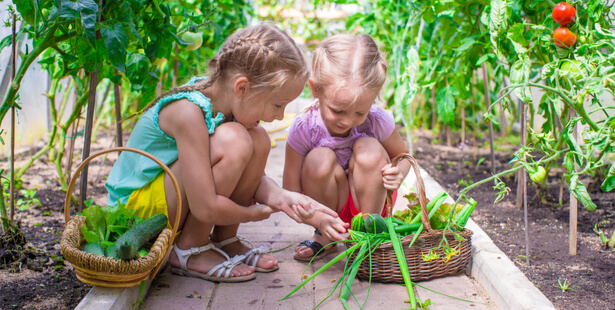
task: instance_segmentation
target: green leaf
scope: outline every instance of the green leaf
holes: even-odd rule
[[[85,225],[81,227],[85,238],[91,238],[87,242],[97,242],[105,240],[106,230],[106,224],[104,216],[102,211],[100,207],[96,205],[93,205],[89,207],[84,209],[82,213],[86,218]]]
[[[603,182],[601,186],[601,190],[605,192],[609,192],[613,190],[615,187],[615,164],[612,164],[608,172],[607,176]]]
[[[110,27],[107,26],[101,27],[100,31],[105,44],[107,50],[109,54],[109,59],[113,65],[116,69],[122,72],[126,72],[126,51],[128,44],[128,39],[125,31],[123,27],[120,23],[116,23]]]
[[[148,77],[149,71],[149,62],[146,56],[138,53],[129,53],[127,60],[126,67],[127,71],[127,75],[130,80],[133,90],[141,90],[143,87],[145,82]]]
[[[98,6],[93,0],[80,0],[76,2],[68,0],[62,0],[59,10],[59,17],[72,18],[81,20],[81,24],[84,28],[83,35],[87,43],[92,47],[96,47],[95,43],[96,39],[95,31],[97,18]]]
[[[527,52],[527,47],[528,43],[524,36],[525,24],[520,23],[512,26],[509,30],[507,36],[512,43],[515,50],[518,54],[523,54]]]
[[[436,100],[437,110],[439,115],[443,122],[452,127],[454,127],[455,115],[455,96],[459,94],[455,87],[451,85],[446,86],[437,91]]]
[[[531,62],[527,54],[519,55],[519,59],[514,63],[510,70],[511,71],[510,76],[511,82],[514,84],[521,84],[529,82],[530,73],[531,67]],[[531,93],[529,87],[523,86],[525,87],[516,88],[515,91],[516,95],[524,102],[530,102],[532,98],[531,97]]]
[[[463,52],[469,50],[476,42],[476,36],[477,38],[476,34],[475,36],[466,37],[460,42],[463,44],[453,50],[459,52]]]
[[[33,26],[36,24],[35,21],[35,15],[36,13],[33,1],[29,0],[14,0],[13,3],[16,7],[17,11],[28,24]]]
[[[507,18],[506,14],[507,10],[507,5],[506,0],[495,0],[491,1],[491,5],[489,19],[489,26],[490,40],[493,45],[496,55],[500,55],[501,53],[499,50],[499,40],[500,34],[502,30],[507,28]]]
[[[585,185],[578,179],[578,175],[571,176],[570,185],[570,190],[573,194],[576,199],[589,211],[594,211],[597,207],[593,202],[587,191]]]

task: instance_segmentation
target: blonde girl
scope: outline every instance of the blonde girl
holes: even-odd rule
[[[270,147],[270,141],[266,131],[258,123],[282,119],[285,107],[301,93],[308,77],[308,72],[304,58],[294,42],[286,33],[271,25],[258,25],[239,30],[227,39],[216,56],[209,61],[210,74],[208,78],[194,78],[184,86],[173,89],[163,95],[142,115],[131,133],[127,146],[141,149],[150,153],[169,165],[180,186],[183,206],[179,225],[181,233],[170,254],[169,261],[173,273],[219,282],[234,282],[252,280],[255,276],[254,271],[269,272],[278,269],[278,262],[266,246],[253,247],[251,243],[236,236],[239,223],[267,219],[272,212],[282,211],[299,222],[311,217],[315,211],[328,209],[308,197],[284,190],[263,174]],[[135,153],[123,152],[111,170],[106,186],[108,190],[108,203],[112,205],[118,201],[135,210],[137,215],[145,218],[157,213],[167,214],[170,223],[174,223],[177,203],[170,177],[154,162]]]
[[[375,103],[385,81],[387,69],[385,59],[372,38],[367,35],[339,34],[325,39],[313,55],[312,76],[309,80],[310,88],[315,99],[314,104],[296,118],[289,129],[283,180],[283,188],[306,194],[340,214],[339,219],[325,214],[318,214],[305,222],[317,228],[312,240],[305,241],[295,248],[295,260],[310,261],[315,254],[317,260],[336,250],[334,246],[321,250],[330,241],[344,239],[340,234],[345,232],[352,217],[359,213],[383,213],[387,190],[397,190],[408,172],[409,166],[404,162],[396,167],[391,166],[391,158],[409,150],[396,129],[393,116]]]

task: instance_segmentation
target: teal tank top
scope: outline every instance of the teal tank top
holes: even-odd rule
[[[181,99],[187,99],[202,108],[209,135],[213,134],[215,130],[224,120],[224,114],[218,113],[214,118],[211,100],[198,91],[185,91],[171,94],[162,98],[141,116],[131,134],[126,146],[139,149],[148,152],[169,166],[178,159],[177,145],[175,139],[169,136],[160,129],[158,121],[161,108],[173,101]],[[107,204],[112,206],[116,205],[118,199],[125,204],[132,193],[153,181],[163,170],[157,163],[146,157],[133,152],[122,152],[113,166],[105,184],[108,193]],[[193,77],[186,85],[192,85],[199,80],[206,79],[206,77]]]

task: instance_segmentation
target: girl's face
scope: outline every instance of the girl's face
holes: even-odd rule
[[[260,93],[246,96],[237,104],[233,110],[233,114],[235,121],[240,123],[248,129],[254,128],[259,125],[260,121],[270,122],[274,120],[283,120],[285,107],[302,93],[306,81],[293,79],[286,82],[283,87],[278,88],[273,91]]]
[[[359,97],[355,99],[355,92],[351,91],[347,88],[329,89],[325,88],[319,91],[315,89],[314,85],[310,80],[310,85],[315,98],[319,99],[319,107],[322,119],[324,124],[331,136],[345,137],[349,134],[351,129],[363,123],[368,115],[368,113],[378,94],[377,90],[366,89],[361,91]]]

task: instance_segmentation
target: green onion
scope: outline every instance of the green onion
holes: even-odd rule
[[[411,304],[411,309],[414,310],[416,309],[416,299],[414,294],[414,290],[412,284],[405,256],[400,240],[392,224],[392,222],[389,217],[387,220],[391,242],[393,246],[394,251],[396,255],[400,270],[405,283],[408,294]]]

